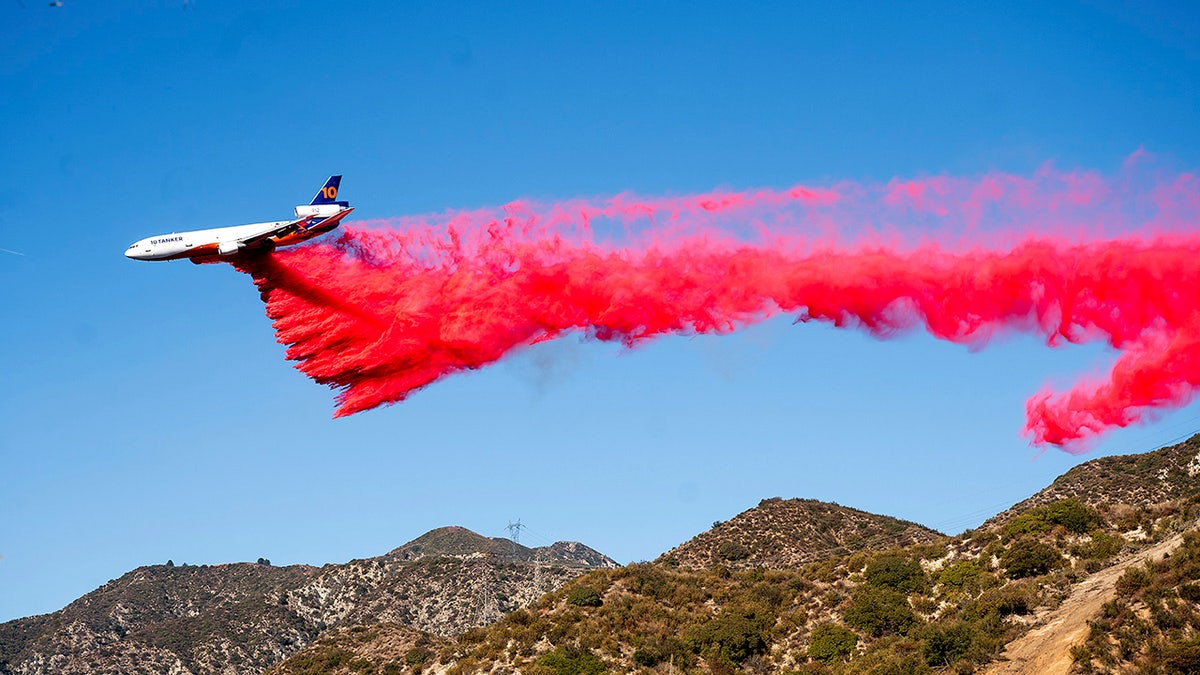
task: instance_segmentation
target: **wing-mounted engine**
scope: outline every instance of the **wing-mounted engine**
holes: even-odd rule
[[[219,242],[218,247],[218,255],[230,255],[237,252],[243,248],[243,244],[238,241],[234,240],[232,241]]]

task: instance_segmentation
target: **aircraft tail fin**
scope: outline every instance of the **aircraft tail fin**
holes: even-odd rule
[[[342,175],[335,175],[329,177],[325,183],[310,203],[310,206],[314,205],[337,204],[336,200]]]

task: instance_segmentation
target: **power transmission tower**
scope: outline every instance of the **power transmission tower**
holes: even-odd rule
[[[517,548],[519,545],[520,529],[527,527],[522,524],[520,518],[515,522],[510,521],[506,528],[509,532],[512,543],[512,557],[515,563],[517,557]]]

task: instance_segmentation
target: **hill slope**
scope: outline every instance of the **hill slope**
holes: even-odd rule
[[[863,550],[871,550],[938,540],[944,535],[914,523],[817,500],[772,498],[764,500],[757,506],[721,523],[661,556],[656,562],[691,569],[703,569],[719,564],[736,569],[788,569],[821,559]]]
[[[827,504],[802,500],[769,500],[649,563],[591,572],[488,627],[472,629],[417,664],[422,673],[698,673],[905,673],[972,672],[989,666],[1021,668],[1004,662],[1006,645],[1014,644],[1014,660],[1024,653],[1014,640],[1037,627],[1035,639],[1057,645],[1058,664],[1082,672],[1131,672],[1156,663],[1167,672],[1198,672],[1200,658],[1200,585],[1187,580],[1200,578],[1200,534],[1194,534],[1200,511],[1200,494],[1184,479],[1200,438],[1147,455],[1097,459],[1069,472],[1041,493],[970,533],[938,539],[930,530]],[[375,652],[371,658],[353,650],[357,672],[414,672],[402,654]],[[1098,616],[1088,590],[1114,585],[1122,604],[1106,603]],[[1141,559],[1174,546],[1181,532],[1190,547],[1147,569]],[[353,672],[341,666],[304,671],[311,674]]]
[[[245,563],[205,566],[148,566],[133,571],[80,598],[59,612],[0,624],[0,674],[121,672],[126,673],[167,673],[258,672],[308,644],[330,628],[365,622],[392,622],[435,635],[450,636],[491,621],[540,597],[593,567],[615,567],[617,563],[581,544],[561,542],[549,547],[526,549],[506,540],[486,538],[462,528],[440,528],[379,557],[319,568]]]
[[[1119,517],[1131,508],[1149,509],[1157,505],[1188,497],[1200,486],[1200,434],[1179,444],[1140,454],[1097,458],[1076,466],[1057,478],[1051,485],[989,520],[983,527],[1006,523],[1015,516],[1032,508],[1066,498],[1076,498],[1094,507]]]

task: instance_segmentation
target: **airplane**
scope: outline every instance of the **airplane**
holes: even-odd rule
[[[336,201],[342,175],[334,175],[328,179],[308,205],[297,205],[294,210],[295,220],[250,224],[203,230],[158,235],[139,240],[126,248],[125,255],[131,259],[151,261],[172,260],[186,258],[197,264],[219,262],[242,253],[254,251],[269,251],[277,247],[293,245],[323,234],[337,227],[342,219],[354,210],[347,201]]]

